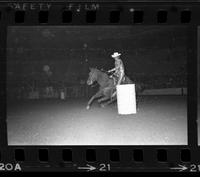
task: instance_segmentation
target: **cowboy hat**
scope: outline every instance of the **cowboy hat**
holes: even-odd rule
[[[114,52],[112,56],[111,54],[112,58],[113,58],[117,57],[121,55],[121,53],[115,52]]]

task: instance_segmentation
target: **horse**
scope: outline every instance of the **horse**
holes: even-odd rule
[[[105,106],[110,104],[115,101],[117,100],[116,94],[113,98],[112,96],[113,94],[116,90],[116,85],[114,79],[115,78],[110,78],[108,74],[104,71],[100,70],[96,68],[88,68],[90,69],[89,76],[87,80],[87,85],[92,86],[96,81],[99,85],[99,89],[96,94],[91,97],[87,104],[87,105],[86,109],[90,109],[92,102],[99,97],[98,102],[101,106],[101,107],[105,107]],[[133,82],[130,78],[125,75],[123,81],[122,79],[122,84],[133,84]],[[140,84],[136,84],[136,94],[143,91],[144,89],[144,87]],[[104,101],[108,101],[103,104]]]

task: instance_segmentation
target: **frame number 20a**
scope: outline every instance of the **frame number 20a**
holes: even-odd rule
[[[14,164],[10,163],[0,163],[0,171],[21,171],[22,170],[20,164],[18,163]]]

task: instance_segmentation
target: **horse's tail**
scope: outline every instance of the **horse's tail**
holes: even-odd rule
[[[124,78],[124,83],[127,84],[132,84],[133,82],[129,77],[125,75]]]
[[[141,93],[146,89],[144,84],[142,83],[136,83],[136,87],[135,85],[136,89],[136,93]]]
[[[128,76],[124,75],[126,76],[124,76],[125,78],[123,83],[126,84],[131,84],[135,83],[136,94],[137,93],[142,93],[146,88],[145,84],[144,84],[140,82],[138,83],[136,80],[135,82],[131,80]]]

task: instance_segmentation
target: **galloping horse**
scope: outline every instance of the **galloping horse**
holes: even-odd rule
[[[97,93],[91,97],[91,98],[88,102],[86,109],[89,109],[93,101],[98,98],[98,103],[100,103],[102,107],[112,103],[113,102],[117,99],[116,94],[113,98],[112,96],[113,94],[116,90],[116,86],[114,82],[114,79],[109,77],[109,76],[107,73],[100,70],[96,68],[89,68],[90,70],[89,76],[87,81],[87,85],[93,85],[94,82],[97,82],[99,85],[99,89]],[[124,78],[122,82],[122,84],[132,84],[133,82],[126,76],[124,76]],[[141,84],[136,84],[136,94],[144,90],[144,86],[143,88]],[[107,101],[107,102],[103,104],[101,103],[105,101]]]

